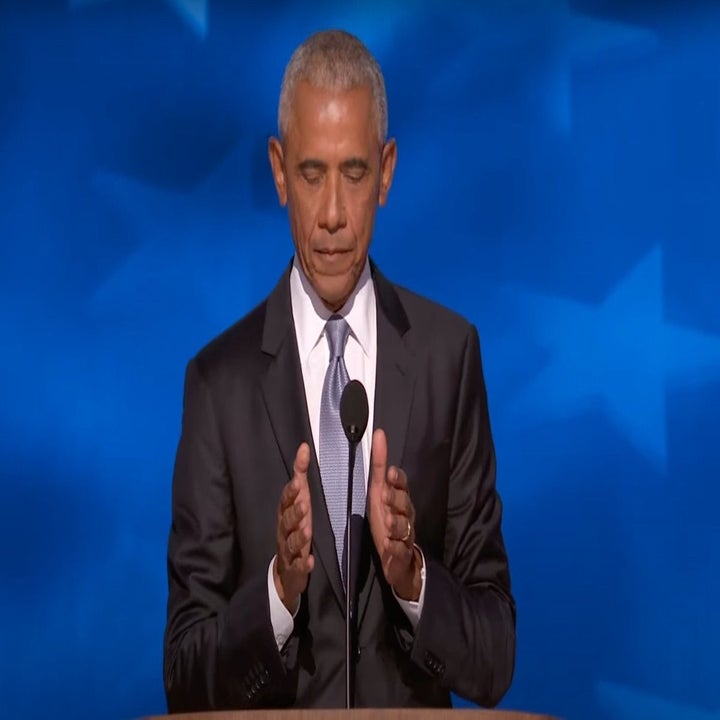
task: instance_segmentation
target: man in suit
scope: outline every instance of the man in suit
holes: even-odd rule
[[[169,597],[164,659],[165,687],[170,711],[277,706],[345,706],[345,580],[343,566],[348,456],[347,443],[338,441],[337,394],[349,377],[363,381],[370,399],[370,426],[356,455],[353,512],[361,518],[360,552],[351,575],[356,589],[353,662],[356,706],[447,706],[451,691],[489,707],[497,703],[510,685],[515,655],[515,613],[501,528],[501,504],[495,488],[495,463],[476,328],[452,312],[390,283],[367,257],[377,206],[386,203],[396,162],[396,143],[387,139],[387,109],[384,82],[378,65],[359,40],[339,30],[314,34],[295,51],[284,76],[279,105],[279,138],[269,142],[269,158],[280,203],[287,206],[295,249],[293,262],[265,301],[201,351],[187,367],[182,428],[173,481],[172,523],[168,553]]]

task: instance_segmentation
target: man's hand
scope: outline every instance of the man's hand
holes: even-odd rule
[[[405,600],[417,601],[420,595],[421,583],[422,555],[414,545],[415,535],[414,527],[415,513],[408,491],[407,477],[404,471],[393,466],[387,469],[387,440],[383,430],[378,429],[373,433],[371,458],[372,468],[369,491],[369,522],[374,543],[381,560],[385,578],[393,588],[397,596]]]
[[[310,553],[312,537],[312,521],[311,504],[307,474],[310,458],[310,449],[308,443],[302,443],[298,448],[295,459],[293,477],[286,485],[282,491],[277,514],[277,555],[273,568],[273,577],[279,598],[292,615],[296,612],[301,594],[307,586],[309,574],[314,566],[314,557]]]

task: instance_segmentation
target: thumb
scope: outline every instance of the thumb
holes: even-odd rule
[[[385,433],[381,428],[374,431],[372,439],[371,460],[372,473],[371,474],[371,481],[373,485],[381,486],[386,482],[387,468],[387,441]]]
[[[307,483],[307,472],[309,467],[310,455],[310,450],[309,446],[305,441],[299,445],[295,458],[293,469],[294,476],[298,477],[302,483]]]

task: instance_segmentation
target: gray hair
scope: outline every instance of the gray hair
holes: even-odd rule
[[[289,126],[291,106],[298,81],[303,80],[316,87],[326,89],[348,90],[367,85],[371,88],[375,105],[379,141],[384,142],[387,136],[388,125],[387,97],[383,76],[378,63],[364,44],[354,35],[342,30],[329,30],[316,33],[307,38],[294,52],[285,70],[281,87],[278,112],[278,129],[281,139],[285,138]]]

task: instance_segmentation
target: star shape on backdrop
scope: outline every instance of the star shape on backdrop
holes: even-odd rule
[[[206,37],[208,32],[209,0],[164,0],[167,4],[171,6],[192,30],[202,39]],[[69,0],[69,6],[72,11],[83,7],[109,2],[109,0]]]
[[[120,211],[138,246],[107,275],[90,300],[91,311],[101,316],[129,313],[153,322],[162,317],[199,313],[208,332],[218,332],[249,309],[255,299],[254,292],[271,289],[293,250],[283,212],[258,211],[252,204],[253,168],[251,160],[253,150],[250,138],[237,144],[205,180],[188,192],[160,188],[145,181],[101,170],[95,176],[95,191]],[[260,243],[263,252],[256,252]]]
[[[570,419],[585,411],[601,408],[636,448],[662,470],[666,469],[667,454],[666,431],[666,383],[671,380],[680,387],[700,385],[720,376],[720,337],[666,322],[663,314],[662,251],[658,246],[637,263],[598,306],[566,299],[517,291],[515,297],[523,314],[529,318],[536,341],[549,355],[548,361],[527,387],[520,389],[506,409],[511,419]]]
[[[481,12],[463,15],[463,34],[467,35],[468,43],[456,45],[459,49],[431,79],[433,97],[440,101],[450,93],[460,98],[477,92],[477,74],[490,63],[494,74],[498,65],[519,66],[512,71],[530,77],[533,87],[529,93],[549,126],[562,134],[571,134],[573,122],[572,114],[573,72],[578,64],[600,62],[604,60],[643,54],[657,47],[657,35],[654,31],[621,22],[598,19],[572,9],[566,0],[531,0],[487,7]],[[543,34],[550,42],[538,43],[538,25],[543,27]]]
[[[604,58],[626,57],[628,53],[639,54],[655,49],[658,37],[654,31],[615,21],[601,20],[572,10],[567,1],[552,4],[558,6],[553,16],[557,34],[555,48],[545,69],[545,88],[547,116],[556,129],[565,134],[571,134],[573,123],[572,109],[573,81],[572,77],[574,69],[578,64],[598,62]]]
[[[714,712],[697,707],[667,700],[631,687],[615,683],[605,682],[598,682],[595,691],[600,705],[609,712],[609,716],[616,720],[720,720],[720,712]]]

